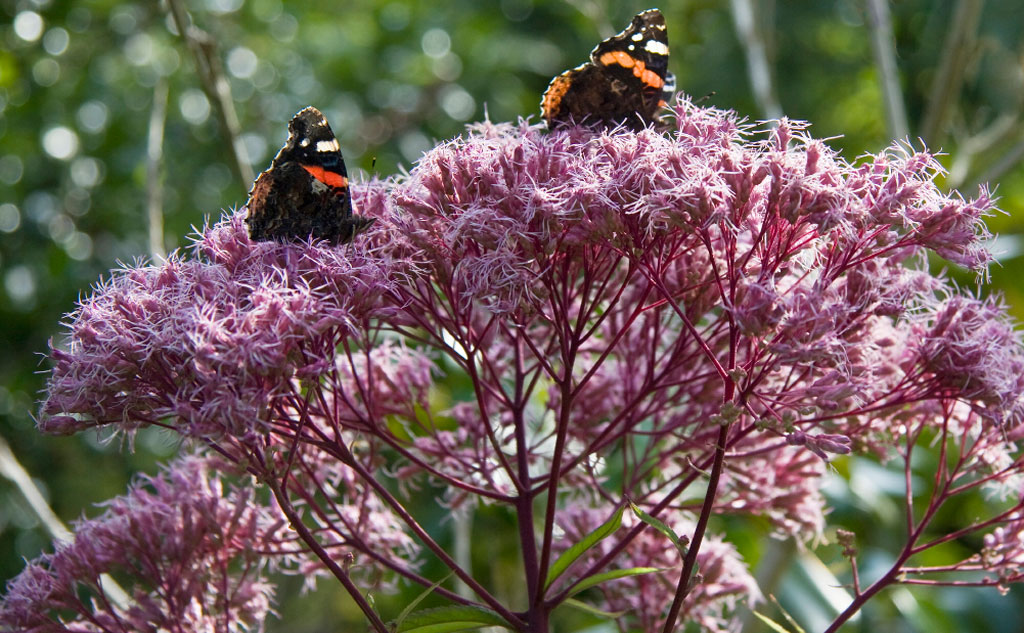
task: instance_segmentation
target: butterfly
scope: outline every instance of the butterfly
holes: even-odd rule
[[[322,113],[314,107],[307,107],[296,114],[288,124],[289,135],[285,144],[272,161],[271,166],[257,177],[249,193],[247,222],[250,238],[256,241],[274,241],[303,240],[311,237],[337,244],[349,242],[353,237],[370,226],[375,220],[353,214],[346,167],[337,139]]]
[[[651,9],[636,15],[629,26],[620,33],[599,43],[591,52],[590,61],[560,74],[551,81],[541,100],[542,116],[550,127],[568,123],[600,124],[609,127],[623,124],[635,131],[658,121],[657,113],[665,106],[675,90],[675,78],[668,70],[669,47],[664,17],[658,9]]]

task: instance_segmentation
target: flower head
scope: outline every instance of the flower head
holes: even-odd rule
[[[143,477],[126,496],[110,500],[102,516],[78,523],[74,541],[34,561],[9,584],[0,604],[0,629],[49,633],[82,630],[110,632],[155,630],[236,632],[260,630],[271,608],[274,589],[264,576],[269,564],[276,567],[296,551],[283,516],[272,508],[259,505],[250,489],[227,486],[211,467],[222,468],[203,458],[185,457],[156,477]],[[106,574],[128,583],[129,595],[126,602],[111,593]],[[286,555],[276,561],[266,553],[276,551]]]
[[[672,133],[564,127],[549,133],[529,124],[485,124],[428,152],[407,177],[352,188],[360,214],[376,219],[373,228],[348,245],[251,243],[238,212],[200,234],[191,256],[120,271],[82,302],[70,319],[68,345],[53,348],[54,366],[39,427],[58,433],[106,424],[127,432],[148,424],[163,424],[202,441],[277,485],[279,502],[294,492],[328,547],[349,547],[420,583],[410,531],[444,561],[444,552],[409,515],[404,501],[423,485],[443,486],[449,508],[473,508],[471,501],[508,505],[516,514],[548,497],[537,549],[551,552],[555,524],[574,518],[574,491],[592,491],[596,507],[614,507],[626,497],[692,532],[700,510],[768,518],[776,532],[807,542],[822,534],[825,512],[818,486],[824,459],[869,447],[884,452],[919,430],[975,429],[969,418],[958,427],[949,411],[981,411],[1012,439],[1024,416],[1024,350],[1000,304],[964,296],[948,280],[925,269],[930,252],[983,273],[988,262],[982,219],[992,204],[985,191],[972,200],[944,193],[933,182],[940,168],[929,154],[898,147],[850,164],[791,120],[760,131],[728,113],[679,100]],[[733,606],[757,591],[731,546],[712,537],[697,551],[703,579],[689,594],[686,616],[716,631],[732,627]],[[624,554],[615,564],[671,566],[671,544],[647,529],[606,545]],[[644,599],[649,618],[658,619],[667,590],[636,578],[633,596],[608,594],[608,602]],[[986,441],[986,469],[1016,462],[1003,458],[1012,446]],[[712,496],[712,504],[692,503],[693,494]],[[989,479],[1013,476],[1009,466]]]
[[[387,311],[378,298],[391,283],[384,262],[365,253],[311,244],[302,249],[289,245],[250,242],[240,213],[205,233],[190,259],[176,253],[161,264],[118,270],[71,314],[67,346],[53,349],[55,364],[39,424],[43,431],[66,432],[110,424],[127,433],[145,424],[168,424],[194,437],[217,437],[228,434],[248,442],[264,432],[271,421],[266,413],[272,399],[294,380],[310,380],[331,370],[330,359],[338,342],[360,328],[367,318]]]

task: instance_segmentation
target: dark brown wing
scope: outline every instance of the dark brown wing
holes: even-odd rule
[[[656,8],[637,14],[625,31],[603,41],[592,51],[590,62],[565,72],[553,79],[541,100],[542,115],[550,127],[567,122],[597,124],[608,126],[622,124],[637,130],[658,119],[657,114],[671,96],[674,86],[674,78],[668,71],[668,50],[667,32],[663,16]]]
[[[544,96],[542,107],[544,117],[550,127],[571,123],[612,127],[621,124],[636,130],[642,129],[652,117],[658,106],[651,103],[644,93],[631,84],[618,79],[601,67],[588,63],[566,72],[553,80]]]
[[[338,196],[334,188],[325,185],[315,178],[298,162],[283,162],[262,173],[256,180],[250,193],[247,222],[251,239],[258,241],[283,241],[312,238],[327,240],[333,244],[346,243],[361,231],[370,226],[374,220],[352,214],[350,196]]]

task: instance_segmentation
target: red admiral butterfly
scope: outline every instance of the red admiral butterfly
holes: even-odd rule
[[[669,51],[665,19],[657,8],[635,15],[630,26],[620,33],[599,43],[590,54],[591,61],[566,71],[552,80],[543,96],[541,104],[542,115],[550,127],[569,122],[599,124],[611,127],[622,123],[635,131],[657,120],[657,112],[666,105],[675,88],[674,76],[668,72]]]
[[[258,176],[249,193],[247,223],[251,239],[258,241],[299,240],[311,237],[326,240],[333,244],[345,243],[372,224],[374,220],[353,214],[346,169],[338,141],[322,113],[314,107],[307,107],[296,114],[289,123],[289,137],[269,168]]]

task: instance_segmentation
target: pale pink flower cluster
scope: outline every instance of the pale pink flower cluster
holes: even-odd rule
[[[622,623],[648,631],[667,618],[724,631],[734,628],[739,607],[760,594],[727,534],[712,534],[709,514],[766,519],[774,536],[811,544],[825,533],[826,506],[819,488],[826,460],[855,451],[909,461],[920,437],[962,456],[933,500],[936,510],[948,497],[982,486],[1005,486],[1021,473],[1016,445],[1024,415],[1024,350],[999,301],[975,298],[925,268],[929,252],[983,273],[989,260],[983,219],[993,204],[984,190],[973,200],[943,193],[933,181],[940,168],[931,155],[899,146],[850,164],[789,120],[759,131],[726,112],[679,100],[673,132],[574,129],[547,132],[535,126],[485,123],[425,154],[408,177],[353,187],[357,211],[377,222],[350,245],[252,243],[239,211],[201,234],[192,252],[158,265],[129,267],[96,288],[70,317],[68,339],[51,352],[55,364],[38,426],[58,434],[102,426],[128,434],[145,425],[167,425],[245,468],[270,489],[321,574],[349,583],[344,557],[353,555],[456,603],[485,606],[518,630],[545,631],[553,604],[543,582],[555,557],[630,500],[692,541],[685,558],[658,530],[634,520],[572,568],[582,574],[648,565],[669,571],[602,584],[603,608],[629,610]],[[428,485],[445,489],[440,502],[453,511],[471,511],[484,502],[514,516],[530,608],[516,613],[489,587],[457,564],[414,514],[419,490]],[[472,590],[470,600],[420,574],[422,557],[435,557]],[[898,569],[857,595],[855,607],[902,576]],[[907,532],[922,538],[932,510]],[[681,594],[675,614],[663,610]]]
[[[1007,591],[1010,583],[1020,582],[1024,577],[1024,521],[1018,513],[1010,514],[1010,521],[1004,525],[1000,525],[984,537],[984,547],[980,555],[981,568],[994,573],[995,581],[1003,592]]]
[[[226,465],[210,458],[186,457],[176,460],[159,476],[141,478],[126,496],[107,501],[103,515],[77,523],[74,541],[33,562],[9,585],[0,607],[0,630],[28,633],[63,633],[69,631],[214,631],[237,632],[261,630],[275,594],[267,578],[268,566],[277,566],[290,554],[299,553],[283,514],[258,502],[253,488],[226,486],[217,471]],[[105,574],[123,583],[128,599],[120,604],[110,596],[101,576]],[[267,557],[267,551],[276,551],[281,557]]]

